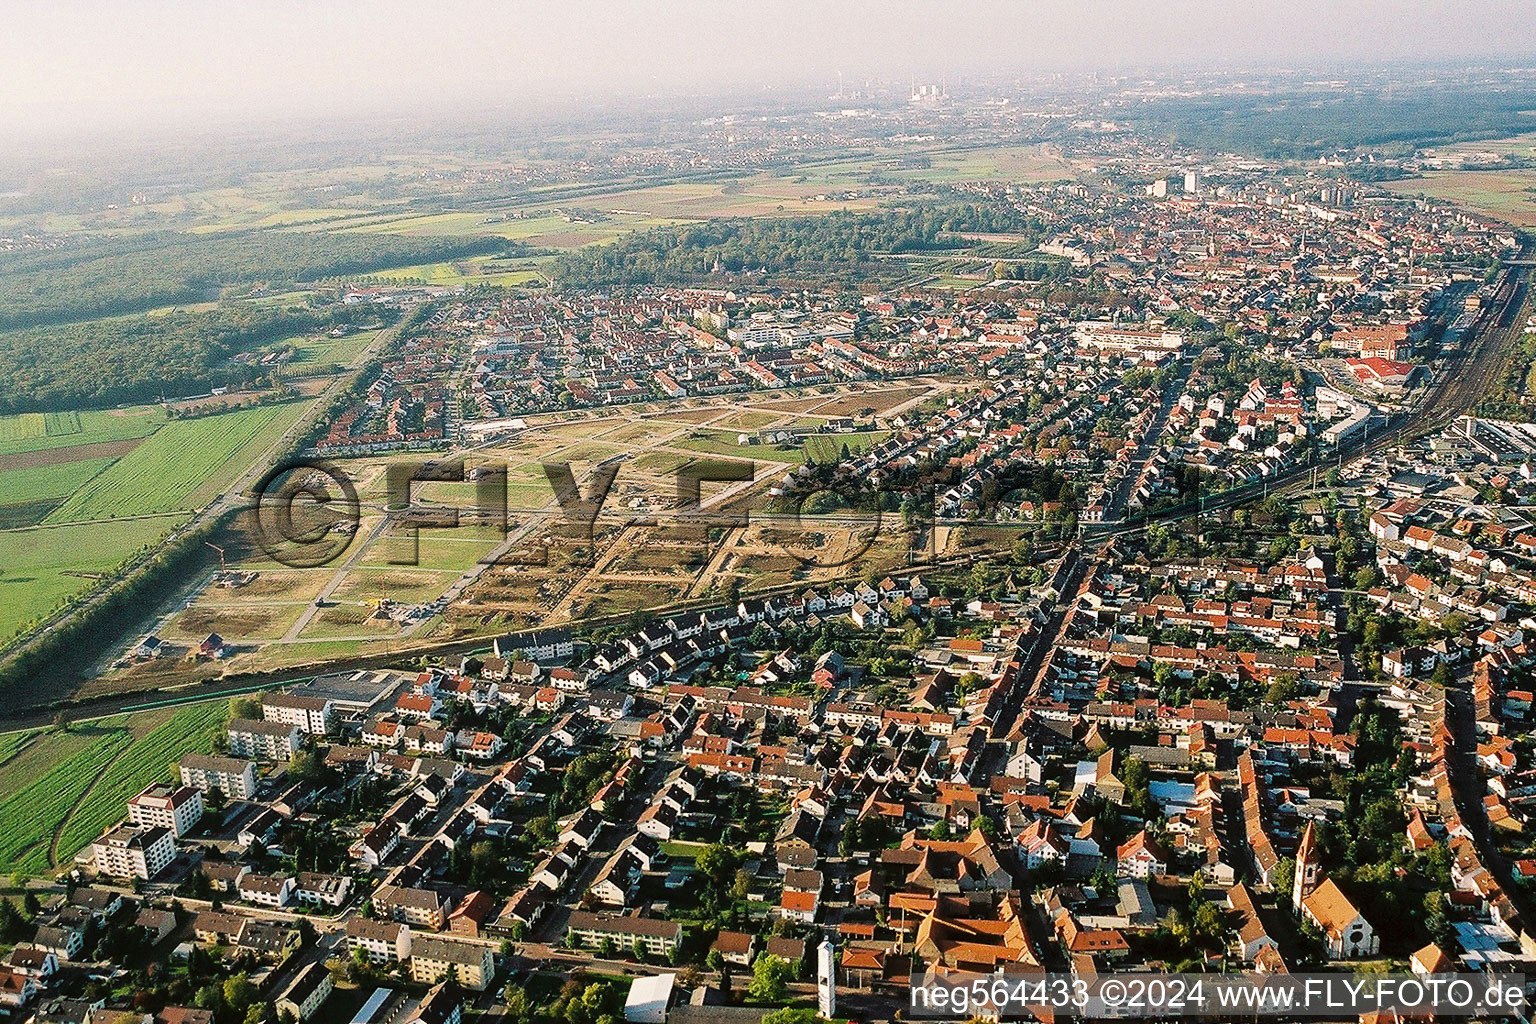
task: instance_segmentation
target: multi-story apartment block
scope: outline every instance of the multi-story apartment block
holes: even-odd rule
[[[348,920],[346,928],[347,941],[353,950],[362,949],[372,963],[404,962],[410,958],[412,949],[412,933],[409,927],[403,923],[394,921],[382,921],[355,916]]]
[[[493,947],[487,944],[456,940],[433,936],[421,936],[414,939],[410,960],[411,978],[419,984],[434,984],[453,974],[460,986],[476,991],[484,990],[494,975]]]
[[[290,760],[303,745],[303,734],[297,725],[272,721],[237,718],[230,721],[228,728],[229,753],[235,756],[260,760],[283,761]]]
[[[151,784],[127,802],[128,820],[138,826],[168,828],[178,840],[188,833],[200,820],[204,811],[203,793],[190,785],[177,786],[166,781]]]
[[[334,702],[326,698],[311,696],[287,694],[270,694],[263,697],[262,706],[263,720],[295,725],[308,735],[326,735],[333,731],[337,719]]]
[[[113,828],[93,843],[92,850],[96,872],[106,876],[120,878],[152,879],[171,864],[177,853],[174,835],[169,828],[157,826],[147,827],[125,824]]]
[[[648,955],[669,955],[680,945],[683,927],[677,922],[651,918],[576,910],[570,913],[567,933],[585,946],[597,946],[606,939],[612,941],[618,949],[630,950],[637,942]]]
[[[183,784],[197,789],[206,794],[216,789],[230,799],[250,800],[256,792],[256,775],[254,762],[244,758],[196,754],[187,754],[180,761],[180,773]]]

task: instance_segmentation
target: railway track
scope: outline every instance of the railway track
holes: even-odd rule
[[[1444,429],[1485,395],[1503,370],[1511,341],[1521,328],[1521,317],[1528,295],[1528,267],[1509,268],[1486,327],[1473,329],[1471,346],[1419,407],[1399,421],[1347,448],[1339,457],[1346,462]],[[485,647],[486,636],[417,645],[406,652],[351,658],[192,684],[145,704],[144,693],[123,693],[83,700],[66,699],[33,706],[0,709],[0,732],[46,724],[53,716],[74,721],[133,710],[217,699],[306,680],[331,671],[384,665],[413,657],[465,653]],[[1247,503],[1268,494],[1284,493],[1306,485],[1318,466],[1311,464],[1292,468],[1273,480],[1218,495],[1197,508],[1174,508],[1137,521],[1083,532],[1082,552],[1090,557],[1115,537],[1139,533],[1155,522],[1176,521]],[[940,558],[906,568],[931,571],[975,560],[973,555],[962,558]],[[1059,554],[1062,547],[1049,544],[1040,554]],[[654,610],[658,615],[678,608],[671,606]]]
[[[1114,537],[1140,534],[1152,524],[1174,522],[1245,504],[1257,498],[1308,488],[1316,471],[1334,461],[1346,462],[1395,447],[1445,429],[1459,417],[1474,407],[1498,380],[1509,358],[1511,343],[1522,329],[1522,317],[1529,294],[1529,269],[1523,263],[1509,269],[1495,297],[1495,308],[1481,324],[1472,330],[1470,348],[1457,359],[1418,407],[1376,432],[1353,443],[1346,443],[1329,459],[1294,466],[1270,480],[1253,482],[1215,495],[1195,507],[1179,506],[1149,514],[1136,520],[1085,530],[1085,541],[1096,546]]]

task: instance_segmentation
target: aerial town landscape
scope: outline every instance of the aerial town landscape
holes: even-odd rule
[[[1514,978],[1536,998],[1536,236],[1536,40],[1524,26],[1510,39],[1427,65],[1410,46],[1354,67],[1338,51],[1294,67],[1078,66],[1049,72],[809,74],[762,91],[649,93],[578,114],[494,110],[417,129],[385,121],[108,145],[107,137],[0,157],[0,1019],[48,1024],[812,1024],[910,1019],[933,980],[1059,978],[1100,992],[1105,979],[1341,975]],[[1092,1019],[1041,996],[980,1017]],[[1409,1021],[1433,1016],[1354,1009],[1285,1019]],[[1485,3],[1463,32],[1484,34],[1501,4]]]

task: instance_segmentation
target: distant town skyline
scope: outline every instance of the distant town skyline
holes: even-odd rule
[[[297,116],[346,117],[439,107],[462,115],[467,105],[512,106],[698,92],[715,93],[836,82],[838,77],[1034,72],[1231,63],[1272,65],[1429,59],[1536,59],[1536,30],[1522,5],[1510,0],[1321,2],[1232,4],[1203,0],[1188,2],[961,2],[939,5],[864,0],[822,6],[794,0],[752,7],[684,0],[546,5],[457,0],[427,6],[399,2],[302,4],[289,0],[147,4],[133,0],[51,3],[23,1],[0,12],[0,128],[66,130]]]

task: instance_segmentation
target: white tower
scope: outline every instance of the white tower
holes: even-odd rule
[[[818,1014],[828,1020],[835,1018],[836,1006],[835,949],[829,939],[823,939],[818,948]]]

